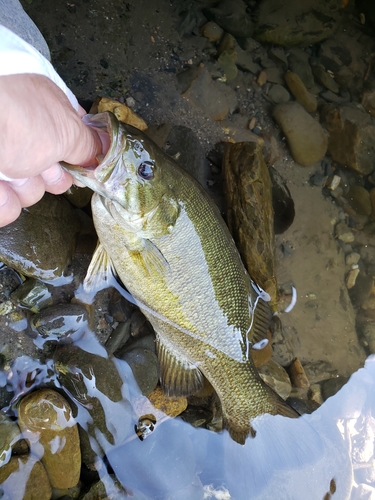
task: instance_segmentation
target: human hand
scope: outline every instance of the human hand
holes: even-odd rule
[[[61,89],[45,76],[33,74],[20,74],[0,77],[0,94],[2,98],[2,110],[0,114],[0,173],[11,179],[10,181],[0,180],[0,227],[10,223],[18,217],[23,207],[27,207],[39,201],[46,191],[53,194],[61,194],[73,184],[72,176],[62,169],[58,162],[62,161],[83,166],[97,165],[96,156],[106,152],[105,140],[102,141],[96,130],[85,125],[80,119],[85,113],[82,107],[77,113]]]

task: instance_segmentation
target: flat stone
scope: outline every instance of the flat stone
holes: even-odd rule
[[[333,39],[328,39],[323,42],[320,46],[318,54],[319,59],[326,69],[331,71],[334,73],[340,70],[343,65],[349,66],[352,61],[352,57],[350,51],[347,46],[337,40]]]
[[[353,242],[355,238],[353,233],[344,221],[338,223],[335,227],[335,237],[345,243],[349,243]]]
[[[307,0],[297,3],[293,0],[264,0],[259,3],[255,14],[256,22],[254,38],[262,42],[291,47],[298,45],[303,47],[317,43],[331,36],[337,27],[339,3],[335,8],[324,0]]]
[[[276,105],[273,112],[273,116],[285,134],[294,160],[302,165],[310,165],[321,159],[326,154],[327,146],[327,136],[321,125],[311,117],[303,107],[295,101]]]
[[[312,93],[308,91],[306,87],[300,78],[297,74],[289,71],[285,75],[285,80],[287,84],[289,89],[299,104],[304,107],[305,110],[310,113],[315,112],[317,108],[317,99]]]
[[[51,485],[56,488],[70,488],[76,486],[79,480],[81,467],[81,455],[77,424],[72,424],[73,417],[71,408],[67,401],[58,393],[50,389],[42,389],[26,395],[20,402],[18,410],[18,420],[25,439],[29,442],[31,452],[39,456],[47,472]]]
[[[297,74],[308,89],[311,89],[314,85],[315,81],[313,76],[311,67],[309,63],[309,54],[300,48],[296,47],[288,50],[288,60],[289,70]]]
[[[260,375],[264,382],[268,385],[284,399],[286,399],[289,395],[291,393],[292,387],[289,376],[286,370],[272,359],[268,363],[262,366],[258,370]]]
[[[231,90],[218,82],[213,81],[207,69],[200,66],[197,77],[191,84],[183,96],[191,105],[200,109],[209,117],[215,120],[222,120],[230,112],[231,104],[228,99]]]
[[[140,347],[136,347],[126,352],[122,355],[122,359],[128,363],[132,370],[135,378],[142,393],[147,396],[154,390],[157,385],[159,380],[158,361],[156,354],[148,349],[145,349]]]
[[[267,80],[268,82],[277,84],[284,85],[284,71],[281,69],[277,67],[270,67],[266,69]]]
[[[321,67],[319,66],[313,66],[312,70],[315,77],[318,82],[329,90],[337,94],[340,90],[339,86],[335,81],[333,77]]]
[[[292,386],[304,389],[309,388],[310,384],[303,367],[299,359],[297,357],[288,368],[288,372]]]
[[[321,107],[321,118],[329,134],[328,145],[328,153],[334,161],[342,165],[350,168],[362,175],[368,175],[373,171],[374,167],[373,159],[375,155],[375,121],[358,106],[348,104],[340,106],[333,104],[328,104]]]
[[[273,47],[268,50],[268,54],[270,58],[274,61],[277,66],[281,68],[284,72],[288,69],[288,60],[284,51],[283,47]]]

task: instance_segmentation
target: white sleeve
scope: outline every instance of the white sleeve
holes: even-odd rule
[[[67,96],[74,109],[78,110],[78,101],[74,95],[61,78],[47,59],[41,55],[41,53],[10,30],[4,26],[0,25],[0,76],[29,73],[44,75],[53,81]]]

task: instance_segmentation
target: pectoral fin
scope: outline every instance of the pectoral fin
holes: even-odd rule
[[[157,247],[150,240],[146,239],[142,239],[143,248],[140,250],[135,250],[128,252],[134,260],[139,260],[145,270],[149,275],[158,279],[165,277],[169,270],[169,265],[167,261],[163,255]]]
[[[159,340],[157,342],[157,351],[160,365],[161,383],[166,393],[170,396],[187,396],[197,392],[204,386],[204,376],[196,366],[185,359],[178,357],[173,353]]]
[[[85,292],[91,293],[103,289],[104,287],[108,287],[108,284],[115,275],[115,270],[112,262],[107,252],[99,241],[94,253],[83,284]]]

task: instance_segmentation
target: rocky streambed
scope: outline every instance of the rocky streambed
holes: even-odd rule
[[[163,0],[57,3],[34,0],[23,5],[47,39],[55,67],[88,109],[99,95],[117,100],[114,111],[120,113],[122,102],[140,118],[139,125],[206,188],[223,213],[251,275],[270,293],[276,316],[267,348],[260,351],[255,361],[263,378],[302,412],[311,412],[339,390],[375,349],[375,190],[374,159],[375,155],[374,10],[367,2],[306,0],[298,2],[279,0],[170,3]],[[0,480],[14,498],[104,498],[108,496],[146,498],[218,498],[212,473],[197,483],[194,470],[185,464],[203,459],[192,454],[189,429],[222,430],[220,407],[214,395],[175,399],[165,398],[158,385],[158,365],[152,328],[139,311],[115,286],[98,292],[92,305],[84,305],[78,291],[97,243],[89,207],[90,191],[78,188],[58,198],[47,194],[39,204],[24,210],[18,221],[0,230],[0,291],[1,379],[0,401],[3,411]],[[176,482],[162,487],[141,466],[151,435],[157,425],[168,441],[181,442],[175,457],[186,456],[180,469],[176,465]],[[364,491],[374,492],[373,475],[362,467],[370,458],[358,452],[355,480]],[[146,475],[144,490],[116,467],[125,461],[129,470]],[[16,493],[11,478],[15,470],[25,470]],[[181,430],[178,415],[190,425]],[[160,462],[160,476],[166,473]],[[69,441],[69,449],[59,445]]]

